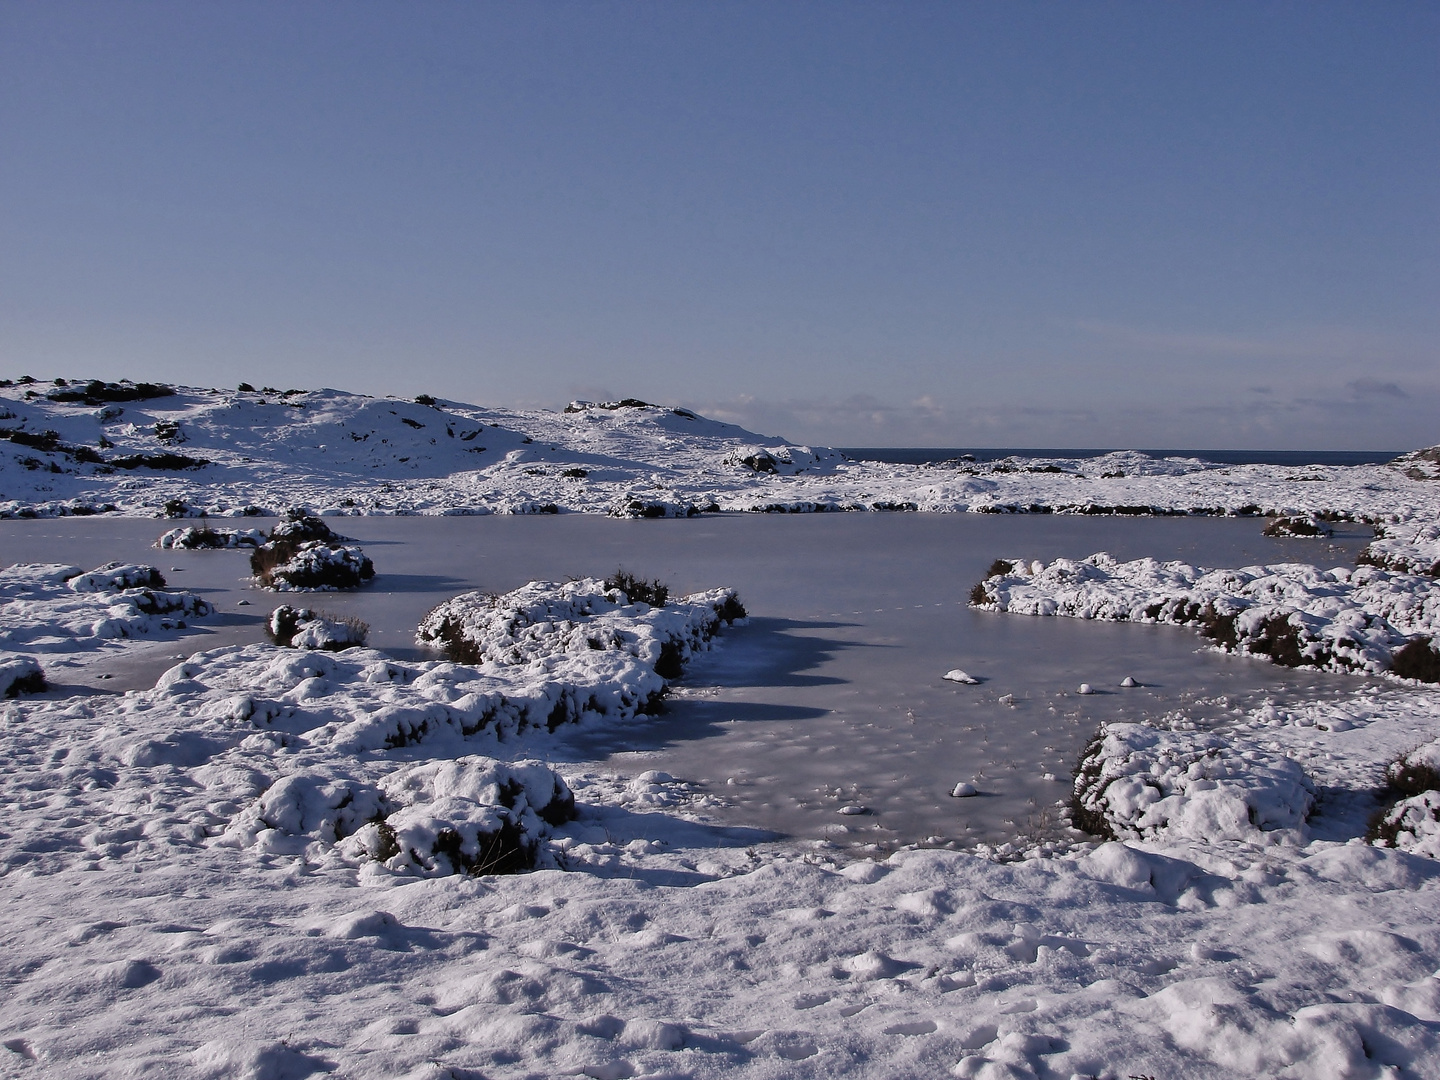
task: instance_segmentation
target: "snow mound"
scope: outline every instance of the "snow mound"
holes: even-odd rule
[[[258,548],[268,540],[263,530],[255,529],[214,529],[207,526],[188,526],[167,531],[156,542],[156,546],[162,549],[191,550],[221,549],[246,547]]]
[[[1210,571],[1177,561],[1164,563],[1148,558],[1121,563],[1104,552],[1081,560],[1059,559],[1049,564],[1011,560],[1010,569],[985,579],[971,595],[974,606],[1011,613],[1195,625],[1222,648],[1244,654],[1266,656],[1280,665],[1378,673],[1395,669],[1397,654],[1421,639],[1427,641],[1440,630],[1440,581],[1371,567],[1324,570],[1305,564],[1277,564]]]
[[[93,571],[70,578],[67,584],[71,591],[79,593],[110,591],[121,591],[138,588],[165,589],[166,580],[155,567],[138,564],[121,564],[112,562],[104,565]]]
[[[551,827],[574,817],[575,799],[562,778],[542,762],[531,760],[506,763],[484,756],[465,756],[453,760],[433,761],[399,770],[369,784],[342,773],[334,765],[292,773],[277,780],[230,825],[219,844],[271,852],[287,851],[293,838],[307,838],[334,846],[356,862],[374,861],[397,873],[425,876],[512,873],[533,868],[541,840]]]
[[[486,671],[513,668],[592,681],[598,673],[625,688],[624,697],[632,706],[646,702],[664,689],[666,679],[679,677],[692,654],[706,649],[722,627],[746,616],[733,589],[716,589],[668,601],[663,607],[630,600],[626,593],[592,577],[564,583],[532,582],[502,597],[471,591],[435,607],[418,626],[417,643],[444,649],[455,661],[479,665]]]
[[[186,620],[213,614],[212,605],[193,593],[165,590],[163,578],[155,568],[141,565],[111,563],[84,574],[76,567],[57,564],[18,564],[0,571],[0,649],[45,652],[68,652],[93,649],[104,641],[142,636],[186,627]]]
[[[336,651],[365,644],[368,632],[368,625],[354,617],[340,617],[307,608],[299,608],[283,605],[273,610],[267,620],[266,631],[271,640],[282,647]]]
[[[1263,833],[1287,831],[1297,840],[1314,801],[1314,786],[1296,761],[1236,738],[1209,733],[1173,732],[1139,724],[1105,725],[1082,754],[1075,781],[1073,810],[1076,824],[1094,834],[1114,838],[1211,842],[1219,840],[1261,841]]]
[[[387,806],[398,806],[381,820],[361,828],[347,846],[348,853],[381,861],[392,870],[423,875],[514,873],[534,866],[540,841],[550,826],[562,824],[575,816],[575,798],[562,778],[542,762],[527,760],[505,764],[491,758],[477,756],[420,765],[386,778],[382,783]]]

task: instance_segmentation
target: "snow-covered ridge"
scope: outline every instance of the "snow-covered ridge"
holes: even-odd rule
[[[1047,565],[1023,560],[1001,561],[996,574],[977,585],[970,600],[977,607],[1021,614],[1196,625],[1223,648],[1267,657],[1286,666],[1304,665],[1343,671],[1390,672],[1427,681],[1440,681],[1440,660],[1428,644],[1440,629],[1440,581],[1366,566],[1325,570],[1301,563],[1214,570],[1149,559],[1120,562],[1103,552],[1081,560],[1059,559]]]
[[[831,448],[798,446],[678,409],[638,402],[578,403],[560,412],[493,409],[419,395],[415,400],[382,399],[336,391],[231,391],[113,384],[95,397],[78,385],[33,384],[0,386],[0,516],[109,512],[169,516],[271,514],[304,505],[323,513],[541,513],[575,511],[646,518],[720,511],[812,512],[893,510],[1105,514],[1327,514],[1364,520],[1434,520],[1440,516],[1440,488],[1414,466],[1222,466],[1184,458],[1158,460],[1130,451],[1092,459],[1042,459],[918,466],[848,461]]]

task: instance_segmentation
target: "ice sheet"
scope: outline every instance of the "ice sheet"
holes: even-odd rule
[[[917,842],[992,842],[1052,828],[1078,748],[1102,719],[1141,719],[1178,710],[1204,721],[1269,698],[1280,704],[1315,699],[1352,680],[1215,654],[1192,632],[1179,628],[1022,619],[967,608],[968,591],[996,555],[1020,549],[1046,559],[1108,549],[1122,558],[1145,554],[1219,566],[1302,558],[1349,565],[1369,531],[1353,529],[1326,541],[1264,539],[1257,521],[1226,519],[1117,519],[925,515],[764,517],[629,521],[592,517],[348,518],[343,525],[375,561],[379,578],[360,593],[317,596],[317,606],[371,623],[370,644],[406,658],[422,655],[412,642],[415,625],[434,604],[467,589],[509,590],[531,579],[607,573],[620,565],[684,592],[724,585],[737,587],[753,616],[751,626],[726,632],[718,650],[693,664],[664,714],[635,727],[567,733],[544,751],[560,766],[636,773],[656,768],[701,785],[720,819],[853,848]],[[176,584],[216,604],[221,614],[193,632],[84,669],[52,668],[55,693],[148,686],[179,655],[218,645],[262,640],[262,619],[281,597],[249,588],[244,551],[160,551],[148,546],[165,530],[158,520],[74,519],[0,522],[4,561],[152,561]],[[942,680],[957,665],[982,681],[971,687]],[[960,780],[974,782],[981,796],[956,800],[948,794]],[[1142,685],[1120,689],[1126,675]]]

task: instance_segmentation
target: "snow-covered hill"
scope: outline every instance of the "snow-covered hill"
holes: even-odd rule
[[[560,412],[493,409],[448,400],[376,398],[339,391],[221,390],[136,384],[0,382],[0,516],[97,512],[237,515],[303,506],[329,513],[524,513],[575,511],[632,516],[680,516],[709,511],[885,510],[1107,513],[1328,513],[1354,517],[1432,520],[1440,511],[1440,486],[1429,479],[1427,451],[1410,455],[1403,467],[1233,466],[1123,452],[1094,459],[1045,459],[921,466],[849,461],[832,449],[799,446],[673,408],[639,402],[575,403]]]

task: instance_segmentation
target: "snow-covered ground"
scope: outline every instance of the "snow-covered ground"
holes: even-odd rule
[[[1100,733],[1079,770],[1086,823],[1120,837],[957,851],[911,846],[880,860],[841,861],[838,849],[715,824],[705,794],[683,777],[561,769],[546,761],[561,728],[607,729],[619,739],[676,663],[723,631],[726,590],[652,607],[586,580],[455,599],[421,630],[473,649],[472,664],[402,661],[374,649],[321,652],[259,644],[204,651],[174,666],[148,691],[18,698],[0,704],[0,939],[4,945],[0,1072],[7,1076],[394,1077],[905,1077],[1422,1077],[1440,1075],[1440,873],[1432,802],[1412,794],[1374,844],[1365,837],[1385,786],[1434,768],[1440,696],[1433,688],[1360,674],[1326,697],[1118,724]],[[1259,567],[1214,579],[1184,564],[1071,561],[990,580],[994,603],[1134,618],[1183,594],[1244,612],[1269,603],[1337,655],[1356,632],[1428,634],[1436,614],[1423,562],[1439,495],[1421,457],[1398,469],[1217,468],[1122,455],[1057,473],[858,465],[672,411],[631,406],[534,415],[318,394],[199,392],[115,402],[113,389],[60,387],[70,403],[22,397],[57,387],[7,387],[0,478],[13,513],[114,504],[128,514],[298,507],[360,512],[569,509],[682,513],[690,508],[1104,506],[1359,513],[1390,521],[1366,569]],[[93,570],[58,565],[4,570],[6,657],[97,654],[177,632],[158,597],[179,595],[186,618],[206,602],[160,589],[147,566]],[[131,477],[124,459],[172,453],[213,464]],[[485,871],[534,862],[528,874]]]
[[[679,516],[708,511],[902,510],[999,512],[1144,513],[1159,512],[1323,514],[1433,521],[1440,512],[1440,486],[1426,479],[1432,461],[1414,455],[1395,466],[1222,466],[1184,458],[1160,460],[1128,451],[1091,459],[1011,460],[926,467],[850,461],[831,449],[794,445],[677,409],[633,403],[579,403],[562,412],[493,409],[451,401],[380,399],[333,390],[247,392],[176,387],[165,396],[110,400],[169,388],[102,387],[88,397],[83,382],[0,385],[0,514],[91,512],[113,508],[123,513],[230,516],[304,506],[325,513],[536,513],[574,511],[636,516]]]

